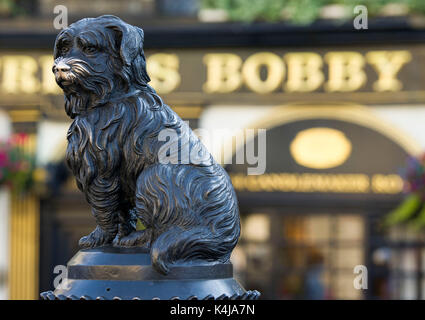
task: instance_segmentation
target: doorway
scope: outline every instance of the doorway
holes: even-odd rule
[[[270,212],[260,211],[242,214],[242,232],[240,242],[232,258],[238,275],[248,288],[261,288],[264,299],[364,299],[363,291],[355,288],[353,282],[356,275],[352,272],[355,266],[366,264],[368,252],[367,239],[367,220],[363,214],[354,212],[307,212],[301,214],[277,209]]]

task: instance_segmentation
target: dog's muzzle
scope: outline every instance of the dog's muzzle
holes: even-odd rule
[[[63,80],[67,80],[69,77],[69,73],[71,69],[71,66],[67,64],[64,60],[60,60],[57,62],[55,62],[52,68],[52,72],[53,72],[57,81]]]
[[[62,60],[57,63],[54,64],[52,69],[53,73],[66,73],[71,70],[71,67]]]

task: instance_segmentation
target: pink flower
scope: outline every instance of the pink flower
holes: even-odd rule
[[[9,158],[7,153],[5,152],[0,152],[0,167],[6,167],[7,163],[8,165]]]

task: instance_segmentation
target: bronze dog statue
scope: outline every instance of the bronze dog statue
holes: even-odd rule
[[[53,71],[58,84],[64,91],[66,112],[73,121],[67,134],[68,144],[66,155],[67,164],[76,178],[78,187],[85,195],[97,223],[96,230],[79,240],[80,247],[87,248],[108,245],[129,247],[134,246],[144,246],[150,249],[152,264],[160,273],[167,274],[171,264],[183,264],[189,261],[202,264],[212,264],[216,262],[227,262],[240,234],[239,212],[235,193],[227,173],[211,156],[195,134],[170,107],[165,104],[148,83],[150,79],[146,70],[146,62],[143,49],[144,34],[142,29],[130,25],[115,16],[108,15],[95,18],[81,19],[60,32],[55,43]],[[173,130],[179,139],[175,143],[174,156],[186,150],[199,152],[204,155],[203,161],[179,161],[175,163],[163,163],[160,150],[169,142],[158,139],[163,130]],[[147,229],[135,230],[137,218]]]

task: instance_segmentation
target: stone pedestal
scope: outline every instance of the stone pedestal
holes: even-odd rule
[[[79,251],[68,263],[68,277],[65,284],[58,288],[54,292],[50,291],[41,294],[42,299],[49,300],[72,300],[113,299],[132,300],[137,299],[144,300],[159,299],[163,300],[176,299],[184,300],[199,299],[220,300],[224,299],[257,300],[260,294],[256,291],[246,291],[233,277],[232,263],[208,265],[195,264],[182,266],[176,265],[171,267],[169,274],[165,276],[159,273],[152,267],[149,252],[142,248],[125,248],[103,247],[100,248]]]

